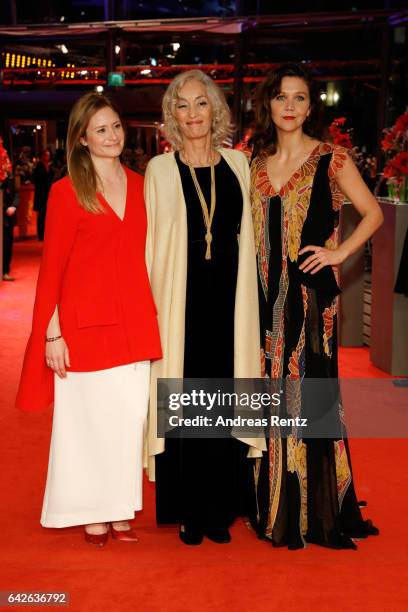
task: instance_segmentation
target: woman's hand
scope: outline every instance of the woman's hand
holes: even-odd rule
[[[336,182],[342,192],[351,202],[363,218],[351,235],[335,250],[330,250],[323,247],[308,245],[299,251],[299,255],[309,252],[312,252],[299,267],[302,271],[314,274],[327,265],[333,266],[343,263],[348,257],[362,247],[383,222],[383,214],[378,203],[362,179],[358,170],[350,157],[347,157],[343,167],[336,172]]]
[[[298,254],[301,255],[308,252],[312,252],[312,255],[306,258],[304,262],[299,267],[299,269],[306,273],[307,272],[314,274],[326,266],[335,266],[342,263],[346,258],[346,256],[340,248],[332,250],[320,246],[308,245],[300,250]]]
[[[62,337],[52,342],[46,342],[45,359],[48,367],[54,371],[60,378],[66,378],[66,367],[70,367],[70,362],[69,351],[64,339]]]

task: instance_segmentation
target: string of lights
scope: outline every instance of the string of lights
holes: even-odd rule
[[[107,76],[107,71],[105,67],[86,67],[68,63],[63,67],[56,67],[51,61],[38,58],[33,58],[29,64],[27,58],[23,66],[21,58],[18,67],[16,58],[6,52],[3,73],[3,86],[40,84],[45,81],[51,82],[56,85],[66,82],[82,84],[86,81],[90,84],[102,84],[106,82]],[[181,64],[168,66],[147,65],[131,66],[117,66],[114,73],[122,76],[120,84],[126,85],[155,84],[167,84],[181,71],[199,67],[203,71],[208,74],[220,84],[233,84],[235,67],[231,64],[211,64],[203,65]],[[336,61],[309,62],[308,67],[312,69],[325,69],[325,73],[317,76],[319,80],[337,80],[354,78],[379,79],[379,60],[371,59],[354,62],[353,67],[364,71],[350,75],[346,69],[349,65],[344,62]],[[252,63],[243,65],[243,82],[248,83],[257,83],[261,81],[267,72],[279,65],[274,63]],[[332,73],[336,70],[336,75],[332,74],[327,78],[328,71]],[[338,70],[344,69],[343,74]]]

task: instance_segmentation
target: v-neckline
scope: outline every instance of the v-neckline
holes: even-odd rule
[[[126,187],[125,202],[125,206],[122,219],[113,208],[101,192],[97,192],[100,197],[105,205],[107,207],[120,223],[124,222],[126,216],[128,205],[128,196],[129,188],[128,190],[129,176],[126,168],[123,164],[121,166],[125,173],[126,179]]]
[[[316,151],[320,146],[320,141],[311,151],[307,157],[303,162],[290,176],[286,182],[282,185],[280,189],[276,189],[271,180],[269,175],[267,163],[268,158],[266,158],[265,169],[267,178],[270,185],[275,195],[280,195],[289,183],[290,183],[297,173],[299,173],[303,167],[311,158]]]

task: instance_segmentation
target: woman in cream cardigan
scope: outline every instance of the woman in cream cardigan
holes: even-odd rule
[[[255,250],[249,198],[249,168],[245,156],[240,152],[220,147],[231,129],[230,113],[222,92],[212,80],[198,69],[179,74],[170,84],[163,99],[163,110],[166,134],[175,152],[159,155],[149,162],[145,180],[145,195],[148,217],[147,258],[152,289],[156,304],[164,357],[153,364],[152,373],[148,444],[149,476],[156,479],[157,523],[180,523],[180,540],[187,544],[201,544],[204,535],[218,544],[231,541],[228,528],[240,510],[237,492],[246,467],[245,454],[261,455],[263,440],[244,440],[245,445],[230,436],[225,439],[199,439],[165,440],[157,437],[157,378],[248,378],[260,376],[258,304]],[[241,474],[237,474],[237,465],[241,465]]]

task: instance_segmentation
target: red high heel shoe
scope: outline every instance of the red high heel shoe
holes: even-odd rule
[[[86,542],[97,546],[102,547],[107,543],[109,533],[109,529],[107,528],[106,532],[105,532],[101,534],[94,534],[87,532],[85,528],[84,531],[84,537]]]
[[[112,524],[110,524],[112,539],[125,542],[138,542],[138,537],[137,539],[136,532],[130,527],[129,529],[125,530],[118,530],[114,528]]]

